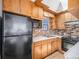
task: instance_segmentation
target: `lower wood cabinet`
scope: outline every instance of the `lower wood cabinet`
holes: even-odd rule
[[[62,42],[59,37],[58,39],[57,37],[57,48],[58,50],[62,50]]]
[[[52,53],[57,50],[57,40],[56,39],[51,42],[51,46],[52,52],[51,50]]]
[[[41,59],[41,45],[37,46],[34,48],[35,53],[34,51],[34,59]]]
[[[50,38],[48,41],[48,46],[47,51],[48,55],[51,54],[52,50],[51,47],[52,49],[51,40]]]
[[[32,59],[42,59],[54,52],[54,51],[59,50],[59,49],[61,45],[60,42],[61,44],[61,39],[55,38],[56,39],[52,38],[54,39],[50,39],[37,42],[34,42],[32,46]]]
[[[48,49],[47,44],[48,44],[47,39],[46,41],[42,41],[42,50],[41,48],[42,52],[42,58],[46,57],[47,55],[47,47]]]

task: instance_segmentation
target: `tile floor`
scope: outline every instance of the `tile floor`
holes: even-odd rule
[[[49,56],[44,59],[64,59],[64,54],[63,54],[58,51]]]

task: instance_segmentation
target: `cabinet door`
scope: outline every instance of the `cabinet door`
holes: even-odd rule
[[[20,0],[4,0],[3,3],[3,10],[6,11],[15,13],[19,13],[20,11]]]
[[[64,25],[65,18],[65,14],[61,14],[57,16],[57,28],[60,29],[65,29],[65,23]]]
[[[39,18],[41,21],[44,17],[43,12],[43,8],[39,7]]]
[[[53,30],[56,29],[56,18],[54,16],[52,19],[52,28]]]
[[[56,29],[56,21],[55,17],[51,17],[53,18],[50,18],[49,23],[49,29],[54,30]]]
[[[57,42],[54,38],[54,40],[52,40],[51,44],[52,48],[52,52],[56,51],[57,49]]]
[[[57,38],[57,46],[58,44],[57,48],[58,50],[62,50],[62,43],[60,38]]]
[[[48,55],[51,54],[51,49],[52,51],[51,47],[52,48],[51,44],[51,40],[48,40],[48,49],[47,47],[48,52],[47,50]]]
[[[74,8],[74,1],[72,0],[68,0],[68,7],[69,9]]]
[[[47,41],[43,41],[42,44],[42,58],[46,57],[47,55]]]
[[[79,0],[68,0],[68,9],[73,9],[74,7],[74,9],[79,7]]]
[[[20,9],[21,13],[22,14],[27,16],[31,16],[32,12],[32,2],[29,0],[21,0],[21,11]]]
[[[39,46],[35,46],[34,49],[34,59],[41,59],[41,47],[42,49],[41,45],[37,45]]]
[[[32,18],[37,19],[39,19],[39,10],[38,12],[39,9],[40,8],[35,5],[36,4],[32,4]]]

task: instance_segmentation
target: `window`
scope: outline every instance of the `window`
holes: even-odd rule
[[[46,19],[42,20],[42,29],[44,30],[48,30],[48,26],[49,20],[48,22],[49,18],[44,18]]]

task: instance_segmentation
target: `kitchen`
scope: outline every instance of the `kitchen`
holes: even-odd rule
[[[2,59],[79,59],[79,55],[78,57],[79,52],[77,52],[79,48],[78,49],[79,39],[79,16],[78,12],[79,8],[79,1],[77,0],[76,1],[70,0],[50,0],[18,0],[0,0],[1,1],[2,9],[1,10],[1,18],[3,18],[2,22],[3,22],[0,26],[3,25],[3,31],[2,38],[0,42],[1,43],[0,46],[1,51],[0,54]]]

